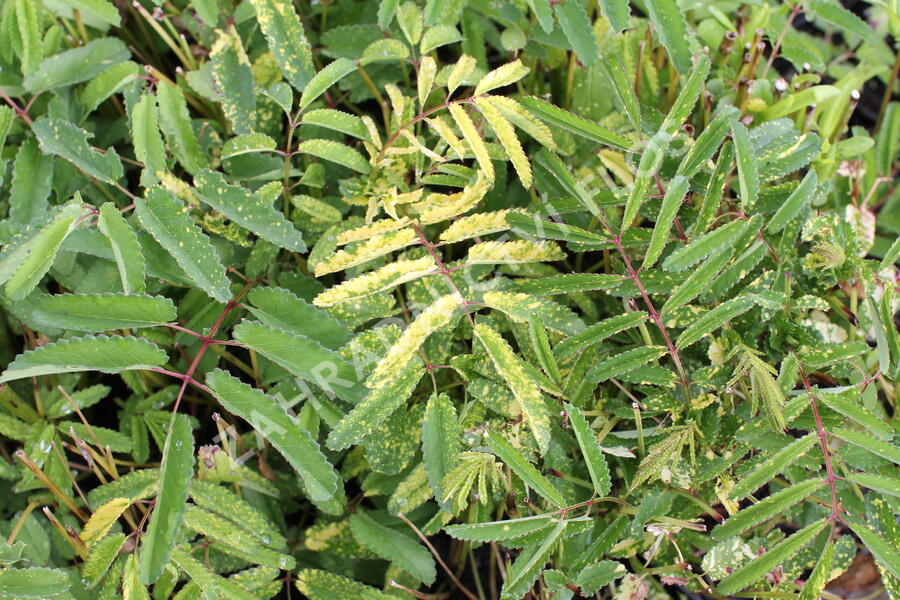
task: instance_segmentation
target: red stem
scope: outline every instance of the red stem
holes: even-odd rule
[[[826,480],[829,486],[832,503],[831,507],[832,511],[829,520],[833,521],[842,520],[839,513],[840,511],[837,498],[835,483],[836,477],[834,473],[831,461],[831,457],[827,442],[825,429],[818,408],[817,401],[806,372],[801,363],[799,370],[806,391],[810,396],[810,401],[816,424],[817,434],[824,457],[824,461],[826,470]]]

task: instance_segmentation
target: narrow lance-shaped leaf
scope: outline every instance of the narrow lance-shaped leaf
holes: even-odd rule
[[[817,399],[833,410],[858,423],[865,430],[884,440],[890,440],[893,436],[893,429],[878,416],[846,395],[840,394],[821,393],[817,395]]]
[[[807,452],[816,442],[816,435],[811,433],[803,437],[795,440],[759,464],[749,473],[743,476],[732,489],[731,497],[735,499],[742,499],[770,480]]]
[[[565,409],[570,422],[593,484],[595,493],[599,496],[606,496],[611,488],[610,472],[605,458],[584,416],[578,408],[566,402]]]
[[[48,598],[67,593],[72,584],[68,572],[63,570],[39,567],[31,567],[29,568],[6,568],[0,571],[0,594],[8,598]]]
[[[900,480],[894,478],[881,475],[866,473],[855,473],[848,476],[849,479],[863,486],[881,493],[897,497],[900,497]]]
[[[815,171],[810,169],[796,188],[791,193],[778,209],[769,221],[766,227],[766,231],[770,233],[776,233],[784,229],[810,199],[815,191],[818,181]]]
[[[134,293],[143,293],[145,289],[145,263],[141,248],[136,235],[131,227],[113,203],[107,202],[101,206],[97,222],[98,228],[109,241],[120,277],[123,291],[127,294]]]
[[[692,300],[702,293],[731,259],[733,252],[731,248],[722,248],[719,252],[713,255],[691,273],[688,278],[673,291],[660,310],[660,314],[668,314]]]
[[[220,173],[204,169],[194,179],[197,195],[205,203],[234,222],[272,243],[295,252],[303,252],[307,249],[302,235],[282,214],[258,195],[241,186],[228,183]]]
[[[252,305],[247,308],[258,319],[267,325],[305,336],[320,343],[327,348],[336,349],[342,346],[353,336],[343,323],[285,289],[276,287],[256,287],[246,296]]]
[[[476,105],[488,123],[494,131],[497,137],[510,159],[524,188],[532,187],[532,173],[530,164],[512,125],[490,102],[486,102],[480,98],[476,98]]]
[[[509,570],[509,575],[503,586],[501,593],[501,599],[508,600],[522,597],[533,584],[549,557],[558,540],[562,537],[568,523],[567,519],[560,519],[556,526],[546,537],[539,546],[533,545],[520,554]]]
[[[832,567],[835,551],[835,544],[833,540],[828,540],[822,553],[819,557],[813,570],[800,592],[799,600],[818,600],[821,596],[826,584],[832,579]]]
[[[689,346],[723,325],[752,308],[754,304],[753,300],[745,296],[741,296],[728,301],[705,313],[685,330],[676,341],[676,347],[680,349]]]
[[[732,132],[737,161],[739,189],[742,210],[749,213],[754,212],[759,191],[759,175],[757,163],[748,130],[743,124],[736,120],[732,124]]]
[[[41,21],[42,6],[29,0],[16,0],[15,9],[16,21],[21,41],[21,49],[20,60],[23,74],[27,76],[35,71],[43,56],[43,49],[41,37],[42,25]]]
[[[333,496],[339,484],[339,477],[308,432],[291,419],[277,400],[241,382],[224,371],[218,369],[207,375],[207,383],[225,409],[245,420],[280,452],[300,476],[311,499],[317,502],[324,502]]]
[[[744,508],[730,517],[712,531],[712,536],[716,539],[723,540],[729,537],[737,535],[779,514],[783,514],[787,509],[806,498],[824,485],[824,479],[814,478],[803,482],[794,484],[769,496],[757,503]]]
[[[219,31],[219,36],[210,52],[213,73],[215,77],[223,111],[234,132],[241,134],[251,133],[255,123],[256,97],[252,71],[240,39],[232,27],[228,32]]]
[[[763,577],[772,569],[798,552],[826,526],[827,522],[823,519],[805,527],[766,551],[760,556],[740,567],[719,582],[718,591],[725,595],[735,594]]]
[[[35,71],[29,72],[22,84],[29,91],[35,93],[72,85],[89,80],[112,66],[130,59],[130,52],[123,41],[114,37],[103,37],[89,41],[83,45],[53,55],[43,60]]]
[[[528,321],[529,329],[529,336],[533,347],[541,367],[550,379],[557,384],[561,382],[561,376],[557,362],[556,357],[553,355],[546,329],[541,319],[540,315],[531,315]]]
[[[663,268],[670,271],[682,271],[694,265],[711,254],[725,247],[735,238],[741,234],[746,226],[746,221],[736,220],[694,239],[686,246],[679,248],[667,257],[662,264]]]
[[[691,68],[691,59],[692,53],[689,46],[690,37],[684,17],[676,0],[648,0],[646,4],[651,22],[677,71],[683,75],[689,72]]]
[[[718,112],[715,117],[697,138],[679,165],[677,174],[689,178],[694,176],[715,153],[720,146],[730,130],[732,121],[738,113],[737,108],[730,106],[724,106]]]
[[[361,173],[367,173],[371,170],[371,166],[361,154],[352,148],[340,143],[331,140],[319,139],[303,140],[297,147],[296,151],[300,153],[308,154],[343,166]]]
[[[578,333],[561,341],[554,349],[555,356],[559,359],[563,359],[624,330],[637,326],[647,318],[647,313],[642,311],[636,311],[614,316],[594,324]]]
[[[494,522],[454,525],[447,526],[443,529],[451,536],[459,540],[480,542],[491,541],[501,541],[521,537],[545,528],[553,522],[553,515],[536,515],[533,516]]]
[[[653,267],[662,252],[669,237],[670,230],[679,209],[689,187],[688,180],[683,176],[677,175],[670,182],[663,199],[656,221],[649,246],[641,268],[646,269]]]
[[[170,192],[161,188],[151,188],[146,195],[146,199],[135,199],[135,213],[143,229],[149,233],[175,260],[193,282],[211,297],[221,302],[227,302],[231,296],[228,278],[215,248],[207,236],[193,223],[187,206],[182,203]]]
[[[483,77],[476,86],[474,93],[475,96],[479,96],[495,89],[513,84],[523,78],[529,73],[530,69],[518,59],[512,62],[507,63],[493,70]]]
[[[497,331],[484,324],[477,324],[474,331],[476,337],[483,345],[497,370],[509,386],[520,405],[528,423],[542,453],[548,449],[550,438],[550,422],[549,415],[537,385],[524,368],[520,359]]]
[[[598,47],[591,21],[583,5],[579,2],[560,2],[555,4],[554,11],[563,33],[581,62],[585,65],[590,66],[596,61],[599,54]]]
[[[600,65],[613,87],[613,91],[623,106],[626,114],[635,131],[642,131],[642,122],[639,103],[633,87],[626,74],[619,62],[606,59],[601,59]],[[601,0],[601,7],[607,3],[614,4],[621,2],[627,7],[627,0]]]
[[[48,204],[48,199],[52,190],[53,176],[55,168],[55,157],[41,152],[35,139],[27,139],[19,148],[15,158],[13,177],[9,198],[9,217],[18,223],[27,224],[46,211]]]
[[[474,123],[463,107],[456,103],[451,103],[448,108],[454,121],[461,132],[463,137],[472,151],[479,167],[484,174],[488,181],[492,182],[494,178],[494,169],[485,143]]]
[[[626,0],[600,0],[601,12],[607,19],[616,32],[620,32],[628,27],[630,18],[630,13],[629,2]]]
[[[834,435],[846,442],[862,448],[876,455],[900,465],[900,447],[884,440],[878,439],[863,432],[844,428],[838,428],[831,431]]]
[[[626,351],[611,357],[595,365],[589,372],[587,376],[590,381],[598,383],[635,370],[660,357],[666,353],[666,348],[661,346],[647,346]]]
[[[422,449],[424,462],[430,487],[435,498],[441,501],[444,497],[441,486],[441,482],[445,475],[452,469],[456,462],[456,457],[460,450],[460,430],[454,405],[446,394],[438,394],[430,397],[426,406],[422,430]]]
[[[146,533],[141,539],[142,543],[140,555],[139,574],[141,582],[150,585],[158,580],[170,558],[171,553],[180,532],[190,484],[193,475],[194,451],[190,421],[185,415],[173,414],[163,450],[163,456],[159,477],[159,489]]]
[[[596,142],[606,145],[626,149],[630,146],[630,142],[626,138],[595,122],[576,115],[536,97],[524,97],[518,101],[541,120]]]
[[[876,533],[868,526],[855,517],[848,515],[846,520],[851,529],[860,539],[865,547],[885,569],[894,575],[895,577],[900,578],[900,552],[895,545],[890,544],[881,536]]]
[[[487,435],[487,442],[492,451],[505,463],[511,468],[513,472],[540,495],[557,507],[565,506],[565,501],[561,493],[506,440],[499,434],[490,430]]]

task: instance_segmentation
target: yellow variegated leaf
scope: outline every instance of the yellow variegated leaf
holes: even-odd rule
[[[109,530],[131,503],[130,499],[124,498],[115,498],[101,506],[94,512],[84,526],[78,537],[89,547],[101,539]]]
[[[412,146],[427,156],[432,160],[438,162],[442,162],[446,160],[444,157],[431,150],[420,141],[412,132],[407,129],[401,129],[401,136],[408,140]]]
[[[550,439],[550,421],[549,414],[537,384],[527,372],[521,360],[498,332],[487,325],[477,324],[474,330],[475,336],[483,344],[495,367],[509,386],[520,405],[542,454],[548,450]]]
[[[475,182],[467,186],[460,192],[452,195],[434,194],[429,195],[424,201],[412,207],[418,214],[418,222],[424,225],[431,224],[447,220],[464,213],[475,207],[488,191],[488,184],[484,177],[479,174]]]
[[[449,109],[452,116],[473,153],[480,168],[490,182],[493,182],[494,176],[494,169],[485,143],[472,120],[461,105],[457,104],[450,104]]]
[[[417,83],[417,87],[420,110],[423,110],[428,96],[433,86],[437,71],[437,65],[435,60],[430,56],[425,55],[420,62]]]
[[[404,331],[400,338],[389,350],[386,356],[380,361],[365,383],[369,388],[377,389],[382,387],[396,376],[397,372],[414,356],[421,346],[430,335],[450,322],[463,300],[459,295],[454,293],[441,297],[423,311],[419,315]]]
[[[450,94],[453,94],[460,84],[464,82],[473,71],[477,63],[476,59],[470,56],[464,54],[453,67],[448,77],[447,87]]]
[[[508,242],[489,241],[476,244],[470,248],[466,260],[467,264],[509,264],[531,262],[550,262],[564,259],[565,254],[555,243],[547,241],[539,241],[535,242],[523,240]]]
[[[389,232],[375,236],[349,250],[341,249],[332,254],[328,259],[316,264],[315,269],[315,275],[319,276],[329,273],[344,270],[364,263],[415,243],[417,238],[415,232],[410,228],[397,231]]]
[[[511,123],[503,117],[497,109],[489,102],[483,102],[480,98],[476,98],[475,102],[482,114],[496,134],[497,138],[506,151],[519,177],[522,184],[526,189],[530,187],[532,182],[532,173],[529,161],[522,148]]]
[[[523,64],[520,59],[518,59],[510,63],[505,64],[488,73],[477,85],[474,94],[476,96],[483,94],[494,89],[512,84],[519,80],[529,73],[530,69]]]
[[[464,157],[466,153],[464,144],[456,135],[450,126],[442,116],[438,116],[427,120],[426,121],[435,131],[441,138],[454,152],[460,160]]]
[[[409,220],[404,218],[400,220],[386,219],[382,219],[373,223],[341,232],[337,237],[337,243],[339,246],[366,240],[382,234],[402,229],[409,224]]]
[[[554,140],[550,129],[542,122],[535,117],[514,99],[503,96],[488,95],[479,98],[479,102],[488,103],[498,110],[505,118],[524,131],[543,146],[553,150],[557,150],[557,146]]]
[[[506,314],[514,320],[520,322],[527,323],[532,316],[539,317],[544,326],[555,331],[571,336],[583,330],[585,325],[577,315],[567,308],[551,300],[529,294],[500,291],[489,291],[482,296],[485,304]]]
[[[319,294],[312,302],[318,306],[330,306],[388,290],[393,288],[403,283],[417,279],[435,271],[436,266],[431,256],[426,256],[419,259],[395,261],[375,270],[346,281]]]
[[[478,213],[461,218],[455,221],[445,230],[440,234],[440,241],[444,243],[451,243],[508,230],[510,227],[506,220],[507,216],[513,212],[525,212],[519,209],[513,209],[482,213]]]

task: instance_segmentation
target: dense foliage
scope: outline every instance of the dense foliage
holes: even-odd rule
[[[900,69],[900,6],[892,0],[864,4],[649,0],[362,0],[5,0],[0,13],[0,299],[4,331],[0,401],[0,598],[251,599],[523,598],[818,597],[858,556],[872,556],[889,597],[900,598],[900,419],[898,415],[900,256],[900,103],[892,101]]]

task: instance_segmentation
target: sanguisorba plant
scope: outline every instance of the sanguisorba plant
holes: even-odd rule
[[[251,599],[304,595],[314,600],[410,598],[730,597],[818,598],[858,554],[871,553],[889,596],[900,598],[900,496],[897,399],[900,347],[897,327],[900,208],[895,180],[900,150],[900,103],[893,102],[900,62],[893,50],[900,28],[896,3],[874,2],[858,15],[828,0],[791,4],[600,0],[311,2],[286,0],[127,2],[100,0],[5,0],[0,11],[0,136],[2,143],[0,294],[7,334],[0,391],[0,598]]]

